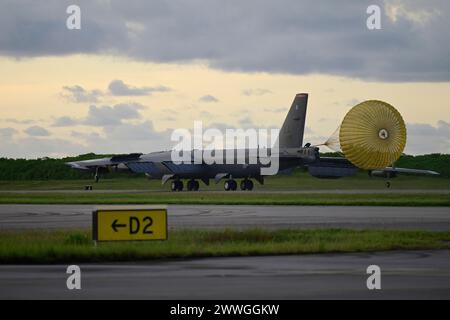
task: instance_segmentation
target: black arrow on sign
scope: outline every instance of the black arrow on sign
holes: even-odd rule
[[[118,219],[117,219],[113,221],[112,225],[111,225],[113,230],[116,232],[118,232],[118,229],[116,228],[125,227],[126,227],[126,224],[118,224]]]

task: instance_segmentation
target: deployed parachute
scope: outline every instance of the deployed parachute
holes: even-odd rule
[[[340,144],[339,137],[340,125],[335,131],[327,140],[325,143],[319,145],[317,146],[323,145],[327,146],[327,147],[336,152],[341,152],[342,154],[342,150]]]
[[[336,131],[324,144],[325,145],[336,151],[340,150],[351,163],[360,168],[368,170],[384,168],[391,165],[399,158],[403,151],[406,143],[406,129],[405,124],[399,112],[392,106],[386,102],[375,100],[367,100],[353,107],[345,116],[340,126]]]

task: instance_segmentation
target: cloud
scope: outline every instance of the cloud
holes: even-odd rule
[[[242,94],[246,96],[261,96],[267,94],[271,94],[272,92],[271,90],[258,88],[256,89],[247,89],[242,91]]]
[[[137,0],[132,2],[116,1],[78,1],[82,11],[82,30],[70,31],[63,27],[67,2],[54,0],[37,3],[29,0],[3,2],[0,14],[0,54],[17,58],[77,54],[105,54],[126,57],[134,60],[161,63],[186,63],[202,61],[214,68],[232,71],[302,74],[321,73],[373,80],[396,81],[450,81],[450,29],[448,23],[450,12],[450,3],[446,0],[424,1],[415,0],[401,1],[389,1],[375,0],[370,3],[382,6],[382,29],[371,31],[366,28],[368,2],[364,1],[304,0],[250,0],[243,2],[215,0],[206,1],[196,0],[149,1]]]
[[[440,15],[440,11],[436,8],[414,8],[414,4],[411,8],[408,3],[404,1],[400,0],[385,0],[385,14],[393,23],[397,23],[399,21],[403,19],[413,23],[417,25],[423,26],[428,23],[433,19]]]
[[[70,135],[75,138],[79,138],[81,139],[90,141],[91,140],[98,139],[102,136],[98,133],[89,131],[87,132],[71,131]]]
[[[248,128],[252,127],[255,128],[255,125],[250,117],[250,116],[247,115],[239,119],[238,124],[239,122],[240,127],[244,128]]]
[[[17,124],[32,124],[36,122],[35,120],[29,119],[25,119],[21,120],[12,118],[7,118],[7,119],[0,120],[2,121]]]
[[[79,120],[73,118],[68,116],[64,116],[56,119],[55,120],[52,125],[52,126],[57,127],[63,127],[72,126],[76,125],[80,123]]]
[[[71,131],[69,136],[73,139],[59,138],[51,136],[29,136],[23,137],[19,136],[15,136],[11,139],[0,139],[0,152],[4,157],[21,158],[37,158],[46,156],[53,157],[59,157],[82,154],[91,152],[108,154],[113,153],[149,152],[161,150],[169,150],[176,144],[170,140],[171,130],[157,131],[150,120],[135,124],[129,123],[121,123],[101,127],[102,133],[91,131],[82,132],[78,131]],[[0,130],[0,137],[3,133],[9,136],[16,133],[15,129],[9,128],[4,128]]]
[[[125,84],[122,80],[112,80],[108,87],[110,93],[115,96],[140,96],[149,95],[155,92],[164,92],[171,91],[171,89],[167,87],[163,86],[151,87],[136,87],[129,85]]]
[[[211,95],[205,95],[201,97],[200,96],[199,101],[202,102],[208,103],[213,102],[218,102],[219,100],[215,97]]]
[[[75,118],[68,116],[63,116],[55,119],[52,126],[57,127],[68,127],[76,125],[101,126],[99,127],[110,126],[121,124],[125,120],[130,120],[141,119],[142,117],[139,111],[146,107],[138,103],[122,103],[111,106],[106,105],[102,106],[91,105],[88,111],[88,115],[84,118]]]
[[[290,110],[286,107],[281,107],[279,108],[264,108],[263,111],[268,112],[280,113],[284,112],[282,113],[287,113],[288,110]]]
[[[48,136],[50,135],[49,131],[42,127],[35,125],[37,126],[32,126],[24,130],[24,132],[31,136]]]
[[[226,131],[228,129],[236,129],[236,126],[227,123],[219,122],[214,122],[209,125],[205,127],[205,131],[207,129],[216,129],[220,130],[224,135]]]
[[[26,137],[24,138],[20,138],[13,141],[0,141],[0,149],[3,156],[13,158],[38,158],[46,156],[51,157],[61,157],[69,155],[76,155],[89,152],[96,149],[90,149],[80,144],[64,139],[54,138]]]
[[[414,154],[435,153],[450,153],[450,123],[449,123],[440,119],[435,126],[429,124],[419,123],[407,124],[407,144],[405,150],[406,153]]]
[[[61,95],[63,97],[70,101],[77,103],[95,103],[99,102],[100,98],[106,95],[119,96],[142,96],[149,95],[155,92],[167,92],[172,90],[166,86],[146,87],[137,87],[126,84],[121,80],[114,80],[110,82],[107,92],[97,89],[91,90],[85,90],[82,86],[78,85],[68,86],[64,86]]]
[[[104,94],[99,90],[95,90],[89,91],[78,85],[73,85],[75,86],[64,86],[62,96],[70,101],[77,103],[87,103],[85,102],[95,103],[99,101],[99,98]]]
[[[140,119],[142,117],[139,110],[146,108],[140,104],[136,103],[131,104],[117,104],[113,106],[104,106],[98,107],[92,104],[89,108],[88,115],[86,119],[82,121],[85,125],[106,126],[116,125],[122,123],[122,120],[136,119]]]
[[[335,106],[342,107],[353,107],[360,103],[362,101],[359,99],[353,98],[348,100],[342,101],[336,101],[332,104]]]
[[[145,121],[138,123],[121,123],[114,125],[105,126],[101,135],[94,133],[84,134],[77,132],[72,134],[83,141],[86,146],[83,150],[94,150],[98,153],[123,153],[140,152],[144,153],[163,150],[170,150],[176,143],[170,141],[171,134],[171,130],[160,131],[156,131],[151,121]]]
[[[213,116],[213,114],[207,111],[203,110],[199,112],[200,119],[201,118],[212,118]]]
[[[8,127],[6,128],[0,128],[0,138],[3,139],[11,139],[13,135],[14,135],[19,132],[17,130],[13,128]]]
[[[171,116],[166,116],[162,118],[161,119],[161,120],[166,121],[176,121],[177,119],[175,117]]]
[[[102,134],[92,131],[85,132],[73,131],[69,134],[76,142],[67,139],[57,138],[50,136],[31,136],[21,137],[17,135],[18,131],[13,128],[0,128],[0,136],[6,139],[0,139],[0,151],[3,157],[22,157],[33,158],[46,156],[57,157],[93,152],[100,153],[111,153],[148,152],[162,150],[170,150],[176,143],[169,140],[173,130],[157,131],[150,120],[138,123],[119,122],[114,125],[101,126]],[[434,126],[422,123],[408,124],[408,139],[406,153],[411,154],[438,153],[450,153],[450,123],[441,120]],[[329,137],[317,136],[308,126],[305,130],[304,143],[309,142],[315,144],[322,143]],[[227,128],[235,128],[235,126],[223,123],[213,123],[204,128],[217,128],[224,133]],[[238,126],[251,124],[251,119],[243,117]],[[322,151],[330,151],[324,147]],[[118,111],[110,111],[114,113]]]

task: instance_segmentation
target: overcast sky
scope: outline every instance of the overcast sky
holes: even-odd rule
[[[194,120],[202,120],[206,126],[229,127],[279,127],[295,94],[301,92],[310,92],[310,99],[305,140],[315,143],[323,142],[336,129],[346,112],[356,103],[369,99],[385,100],[395,106],[402,114],[408,126],[408,140],[406,152],[416,154],[436,152],[450,153],[450,2],[434,0],[339,1],[257,0],[83,1],[12,1],[0,1],[0,155],[12,157],[64,156],[88,152],[105,153],[147,152],[171,148],[170,135],[174,128],[192,128]],[[81,9],[81,30],[67,30],[66,25],[66,7],[76,3]],[[381,9],[381,30],[370,30],[366,27],[367,7],[376,3]]]

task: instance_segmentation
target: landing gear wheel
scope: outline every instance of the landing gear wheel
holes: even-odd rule
[[[183,182],[179,180],[174,180],[173,182],[172,180],[171,187],[171,191],[182,191],[183,189]]]
[[[244,179],[246,180],[242,180],[240,184],[240,189],[242,190],[246,190],[251,191],[253,189],[253,185],[254,186],[252,181],[248,179]]]
[[[194,189],[192,190],[197,191],[199,190],[199,182],[198,181],[194,181]]]
[[[187,183],[187,190],[190,191],[198,191],[199,189],[199,182],[195,180],[189,180]]]
[[[235,191],[237,188],[237,184],[235,180],[229,179],[230,180],[226,180],[224,184],[224,190],[227,191]]]
[[[388,180],[386,183],[386,187],[389,188],[390,188],[391,184]]]

